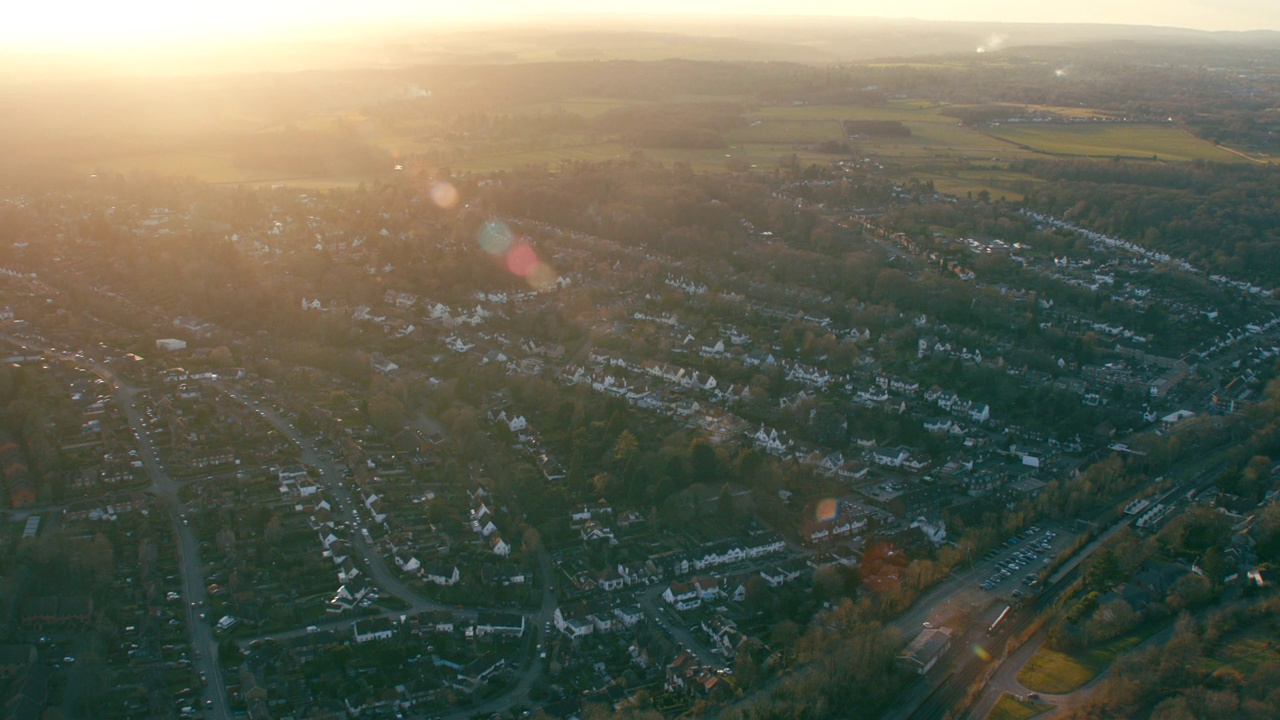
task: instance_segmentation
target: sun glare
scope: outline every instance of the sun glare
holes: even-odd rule
[[[124,0],[108,3],[63,0],[58,2],[24,4],[6,10],[4,23],[0,24],[0,44],[9,49],[61,51],[76,50],[129,49],[188,44],[192,42],[256,40],[285,37],[300,31],[391,20],[402,17],[444,17],[462,14],[459,4],[434,0],[410,3],[399,0],[365,3],[328,0],[225,0],[215,3],[185,3],[168,0]]]
[[[1077,6],[1042,6],[1006,0],[981,0],[972,8],[941,0],[912,0],[889,8],[869,0],[803,0],[785,5],[769,0],[623,0],[606,4],[583,0],[281,0],[224,0],[214,3],[186,3],[169,0],[120,0],[110,3],[85,0],[52,0],[38,3],[9,3],[0,26],[0,51],[84,51],[146,49],[216,41],[292,39],[317,30],[353,29],[388,22],[447,20],[521,20],[548,14],[733,15],[844,15],[913,17],[930,20],[978,20],[1016,22],[1109,22],[1132,23],[1174,22],[1176,17],[1158,16],[1151,0],[1133,0],[1112,4],[1100,15],[1102,0],[1087,0]],[[1214,14],[1192,2],[1178,5],[1176,19],[1186,26],[1219,29],[1268,27],[1280,21],[1275,10],[1245,11],[1228,8]]]

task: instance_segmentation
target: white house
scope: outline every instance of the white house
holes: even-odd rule
[[[662,594],[664,600],[675,607],[679,612],[699,607],[702,603],[697,586],[691,582],[677,582],[670,585]]]
[[[506,557],[510,555],[511,547],[496,533],[490,537],[490,546],[492,551],[499,556]]]
[[[969,416],[972,421],[979,423],[984,422],[990,418],[990,409],[988,405],[984,403],[974,403],[969,410]]]
[[[434,563],[425,567],[423,571],[423,580],[442,586],[450,586],[456,584],[460,578],[460,574],[456,565],[449,568],[439,564]]]
[[[395,625],[389,618],[375,617],[357,621],[353,625],[353,631],[354,639],[357,644],[379,640],[389,640],[394,636]]]
[[[518,637],[523,634],[525,627],[525,619],[523,615],[511,613],[501,613],[489,611],[480,611],[475,626],[475,635],[479,637],[492,634],[505,635]]]

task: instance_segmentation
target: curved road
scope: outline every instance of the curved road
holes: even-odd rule
[[[461,720],[477,714],[490,714],[505,710],[513,705],[527,703],[530,689],[543,671],[537,649],[546,646],[546,624],[552,619],[556,606],[556,598],[552,584],[552,572],[549,554],[544,548],[538,553],[543,584],[542,605],[536,613],[522,613],[533,627],[531,646],[521,669],[522,678],[513,689],[494,699],[445,716],[451,719]],[[273,409],[231,388],[223,381],[215,385],[223,392],[256,412],[298,447],[304,463],[318,469],[320,481],[335,500],[334,515],[358,520],[355,508],[359,505],[342,481],[341,475],[328,457],[317,451],[309,440]],[[373,579],[382,587],[408,604],[409,610],[383,613],[389,615],[413,614],[433,610],[455,611],[453,607],[426,598],[411,588],[392,572],[382,555],[365,540],[359,532],[349,537],[350,545],[363,562]],[[277,636],[295,636],[306,632],[295,630]]]

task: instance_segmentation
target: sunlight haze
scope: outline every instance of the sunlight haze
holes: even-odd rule
[[[501,0],[470,2],[383,0],[355,3],[332,0],[234,0],[213,4],[190,4],[145,0],[128,0],[107,4],[62,1],[11,8],[0,31],[0,42],[11,49],[60,51],[164,45],[194,41],[290,39],[302,32],[391,22],[523,20],[548,15],[586,14],[605,17],[626,14],[665,15],[675,14],[740,16],[785,15],[916,18],[924,20],[996,22],[1107,23],[1172,26],[1206,30],[1280,29],[1280,8],[1246,0],[1222,0],[1210,3],[1193,0],[1103,2],[1099,0],[1054,4],[991,0],[957,3],[940,0],[915,0],[888,5],[866,1],[803,0],[796,2],[705,0],[696,3],[665,0],[603,4],[581,0],[554,0],[536,3]]]

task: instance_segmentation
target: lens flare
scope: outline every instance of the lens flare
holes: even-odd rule
[[[835,520],[837,513],[837,503],[835,499],[828,498],[819,502],[815,511],[815,519],[819,521]]]
[[[459,200],[459,193],[455,186],[447,181],[441,181],[434,184],[430,190],[430,196],[433,202],[439,207],[443,209],[451,209],[456,206]]]
[[[505,262],[508,270],[518,277],[529,278],[540,263],[535,250],[526,243],[521,242],[514,245],[506,255]]]
[[[558,276],[547,263],[538,262],[533,268],[528,277],[526,278],[532,288],[539,291],[546,291],[552,289]]]
[[[501,259],[503,266],[512,274],[523,279],[535,290],[541,291],[554,289],[558,277],[554,270],[540,259],[537,252],[528,240],[516,237],[505,223],[497,220],[492,220],[485,223],[479,231],[477,239],[479,245],[486,253]]]
[[[506,254],[511,247],[514,240],[512,233],[504,222],[494,220],[485,223],[480,230],[478,237],[478,243],[484,251],[492,255],[499,256]]]
[[[975,644],[972,649],[973,654],[984,662],[990,661],[991,657],[989,653],[985,649]]]

